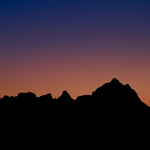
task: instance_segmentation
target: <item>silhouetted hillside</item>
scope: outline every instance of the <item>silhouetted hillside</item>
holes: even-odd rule
[[[124,85],[114,78],[110,83],[106,83],[102,86],[96,89],[91,95],[87,95],[79,96],[74,101],[70,96],[67,91],[63,91],[61,96],[57,99],[53,99],[51,93],[38,97],[33,93],[30,92],[26,93],[19,93],[17,97],[12,97],[4,96],[0,101],[1,107],[6,108],[4,107],[9,108],[10,111],[13,108],[17,108],[15,109],[22,107],[22,109],[30,108],[35,109],[40,107],[40,106],[47,108],[55,109],[56,110],[59,104],[59,108],[58,112],[62,108],[66,108],[70,109],[70,106],[72,111],[76,112],[76,108],[83,111],[85,108],[87,112],[92,110],[95,112],[99,113],[99,111],[111,111],[111,114],[118,111],[121,112],[127,113],[136,112],[142,112],[149,111],[149,107],[140,100],[137,94],[128,84]]]
[[[65,103],[66,102],[71,102],[73,100],[70,95],[69,95],[67,91],[63,91],[62,95],[58,98],[58,101],[61,102]]]
[[[139,137],[139,135],[145,136],[145,134],[149,128],[150,108],[140,100],[137,94],[128,84],[124,85],[114,78],[111,82],[105,84],[93,91],[91,95],[84,95],[78,96],[74,101],[70,96],[67,91],[63,91],[61,96],[57,99],[52,97],[51,93],[38,97],[33,93],[30,92],[26,93],[20,93],[15,97],[4,96],[0,101],[0,106],[1,122],[3,122],[5,128],[10,132],[15,130],[18,133],[22,132],[22,134],[33,133],[35,138],[40,136],[44,136],[48,134],[48,136],[54,138],[52,140],[60,138],[64,141],[66,136],[71,138],[67,138],[68,142],[73,142],[76,136],[80,141],[81,139],[83,146],[85,141],[91,142],[91,143],[95,142],[99,143],[97,140],[100,135],[102,142],[106,137],[106,141],[110,142],[116,140],[127,144],[127,142],[122,141],[120,139],[128,136],[128,140]],[[13,130],[9,130],[11,125],[13,126]],[[108,137],[112,139],[108,141]]]
[[[97,89],[93,92],[91,96],[93,100],[97,103],[99,103],[99,106],[105,107],[109,107],[109,109],[121,109],[127,110],[128,108],[128,112],[130,110],[141,110],[146,109],[149,107],[141,101],[136,93],[128,84],[124,85],[120,83],[117,79],[114,78],[110,83],[107,83]]]

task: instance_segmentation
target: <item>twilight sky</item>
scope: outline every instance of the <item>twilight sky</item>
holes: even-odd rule
[[[15,96],[20,92],[33,92],[38,96],[50,93],[52,94],[53,98],[60,96],[63,90],[67,90],[74,99],[79,95],[90,94],[97,88],[107,82],[110,82],[114,77],[120,80],[124,84],[129,83],[132,88],[137,92],[141,100],[150,106],[150,20],[150,1],[146,0],[1,0],[0,5],[0,97],[3,97],[4,95]]]

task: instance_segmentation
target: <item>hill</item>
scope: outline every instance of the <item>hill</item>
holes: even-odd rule
[[[84,145],[86,141],[91,142],[86,145],[92,146],[94,142],[96,146],[100,142],[96,140],[113,142],[117,141],[125,145],[125,142],[127,146],[134,137],[137,141],[140,136],[144,137],[149,129],[149,125],[150,109],[147,105],[140,100],[137,94],[128,84],[124,85],[114,78],[111,82],[105,84],[93,91],[91,95],[86,95],[78,96],[74,101],[71,97],[67,91],[63,91],[61,96],[57,99],[52,97],[51,93],[38,97],[33,93],[30,92],[26,93],[19,93],[17,97],[12,97],[4,96],[0,101],[1,124],[8,132],[12,134],[16,134],[19,136],[30,134],[32,133],[35,139],[43,137],[47,140],[46,136],[48,136],[48,139],[53,141],[57,143],[58,141],[64,143],[64,141],[68,143],[75,143],[76,138],[82,141],[81,144]],[[128,140],[123,139],[128,136]],[[53,139],[57,139],[56,141]]]

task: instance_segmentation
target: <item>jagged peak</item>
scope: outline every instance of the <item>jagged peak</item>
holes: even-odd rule
[[[120,81],[118,79],[114,78],[111,80],[111,83],[120,83]]]
[[[63,94],[57,99],[64,98],[62,99],[66,98],[64,99],[68,98],[66,99],[72,99],[68,92],[65,90],[61,93]]]
[[[61,96],[65,96],[68,95],[70,96],[68,92],[65,90],[63,91]]]
[[[124,86],[118,79],[114,78],[113,78],[110,83],[111,84],[116,87],[120,86]]]

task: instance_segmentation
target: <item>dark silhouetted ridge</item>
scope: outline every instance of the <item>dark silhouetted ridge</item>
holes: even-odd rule
[[[43,100],[53,100],[51,93],[48,93],[48,94],[40,96],[38,99]]]
[[[120,84],[119,80],[115,78],[114,77],[111,81],[111,83]]]
[[[63,91],[62,94],[58,99],[58,100],[66,102],[68,101],[72,101],[73,100],[70,95],[69,95],[67,91]]]
[[[75,145],[78,145],[76,141],[83,141],[79,145],[83,145],[83,146],[91,144],[93,150],[93,145],[99,146],[105,142],[108,143],[116,143],[116,141],[124,147],[125,146],[129,147],[131,144],[129,140],[137,142],[142,137],[149,137],[144,135],[149,130],[150,122],[149,123],[150,112],[150,108],[144,103],[139,99],[138,94],[128,85],[130,84],[123,85],[120,81],[114,78],[110,82],[105,84],[93,91],[91,95],[82,95],[73,100],[67,91],[63,91],[61,96],[57,99],[52,97],[51,93],[38,97],[33,93],[30,92],[26,93],[20,93],[15,97],[10,97],[5,95],[0,101],[1,127],[2,131],[5,131],[4,135],[17,135],[19,137],[26,137],[30,138],[31,133],[32,135],[33,139],[48,140],[48,142],[53,143],[59,144],[60,140],[63,143],[75,143]],[[8,133],[6,134],[6,130]]]
[[[124,85],[114,78],[110,83],[107,83],[95,90],[92,94],[92,99],[98,103],[99,105],[100,106],[106,108],[104,107],[114,110],[118,110],[126,112],[130,110],[130,111],[134,111],[147,110],[148,106],[142,102],[139,98],[137,94],[128,84]]]
[[[91,107],[96,110],[106,110],[114,112],[114,110],[123,111],[125,112],[130,110],[139,111],[148,110],[149,107],[140,100],[137,94],[129,85],[130,84],[123,85],[118,79],[114,78],[109,83],[105,83],[105,84],[98,88],[90,95],[84,95],[78,96],[75,100],[71,97],[67,91],[63,91],[61,96],[57,99],[53,99],[51,93],[38,97],[33,93],[30,92],[26,93],[19,93],[17,97],[10,97],[6,95],[0,100],[1,104],[1,107],[4,103],[6,106],[11,104],[12,107],[19,107],[20,104],[22,104],[30,106],[30,105],[35,106],[39,105],[39,106],[43,103],[46,107],[50,106],[51,107],[54,105],[61,103],[62,107],[64,103],[74,104],[74,107],[80,106],[84,106]]]
[[[19,93],[17,98],[20,100],[35,100],[37,98],[35,94],[30,92],[26,93]]]

